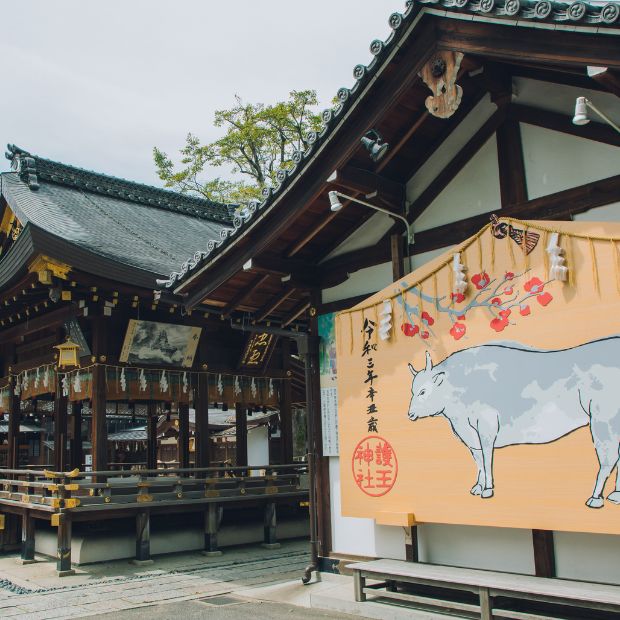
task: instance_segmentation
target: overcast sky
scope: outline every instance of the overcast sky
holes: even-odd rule
[[[208,142],[220,134],[212,125],[214,110],[232,106],[235,92],[248,101],[268,103],[285,98],[291,89],[316,88],[323,108],[327,107],[340,86],[351,86],[353,65],[370,61],[369,44],[373,38],[385,38],[389,35],[388,17],[394,11],[404,11],[404,0],[93,0],[29,0],[25,2],[3,2],[0,14],[3,23],[0,51],[2,70],[2,93],[0,97],[0,142],[15,144],[40,156],[134,180],[160,185],[152,161],[153,145],[175,154],[189,130]],[[1,169],[8,168],[8,162],[2,158]]]

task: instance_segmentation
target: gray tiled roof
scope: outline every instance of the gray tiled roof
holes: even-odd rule
[[[567,34],[578,27],[581,32],[588,32],[592,34],[619,35],[620,5],[619,0],[612,0],[606,3],[577,1],[561,2],[550,0],[406,0],[404,13],[394,12],[387,20],[392,31],[386,40],[375,39],[370,44],[370,52],[374,57],[368,65],[358,64],[353,69],[354,83],[349,87],[341,87],[336,94],[336,105],[322,112],[322,130],[308,134],[306,151],[293,154],[293,167],[277,172],[277,186],[263,189],[263,201],[249,206],[241,211],[233,221],[233,227],[228,234],[217,240],[190,246],[187,260],[179,264],[166,280],[161,280],[159,284],[168,288],[179,285],[197,269],[204,266],[265,214],[293,183],[297,182],[307,164],[322,146],[331,139],[346,114],[361,101],[361,95],[382,66],[389,61],[397,46],[402,44],[416,22],[426,12],[445,18],[461,20],[478,20],[500,24],[510,22],[522,28],[565,29]],[[610,39],[609,45],[618,45]]]
[[[219,239],[231,225],[229,214],[230,206],[197,199],[137,184],[28,156],[34,163],[37,174],[33,181],[32,168],[17,162],[18,171],[1,174],[1,191],[22,224],[36,227],[91,253],[125,265],[147,271],[156,276],[167,274],[186,258],[189,249],[203,245],[207,239]],[[151,194],[157,197],[162,192],[168,202],[158,204]],[[75,171],[71,179],[68,170]],[[96,187],[89,184],[96,181]]]

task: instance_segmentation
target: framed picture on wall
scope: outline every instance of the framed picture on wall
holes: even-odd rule
[[[192,367],[202,328],[149,321],[130,319],[119,360],[129,364],[136,364],[169,365],[187,367]]]

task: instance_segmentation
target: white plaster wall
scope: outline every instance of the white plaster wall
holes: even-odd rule
[[[457,219],[463,219],[473,216],[501,209],[501,201],[499,181],[499,171],[497,161],[497,147],[495,135],[484,144],[478,152],[462,169],[441,193],[414,222],[414,231],[423,231],[453,222]]]
[[[269,452],[268,429],[267,425],[262,425],[248,430],[247,442],[248,462],[249,466],[269,465]],[[260,471],[256,470],[252,475],[259,475]]]
[[[536,198],[619,174],[620,170],[620,148],[521,123],[521,130],[528,195],[531,200]]]

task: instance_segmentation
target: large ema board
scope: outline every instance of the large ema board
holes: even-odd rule
[[[383,524],[446,523],[620,534],[620,484],[617,479],[620,438],[620,224],[494,220],[476,236],[337,317],[338,395],[342,507],[343,516],[370,517]],[[460,270],[464,269],[466,288],[459,286]]]

